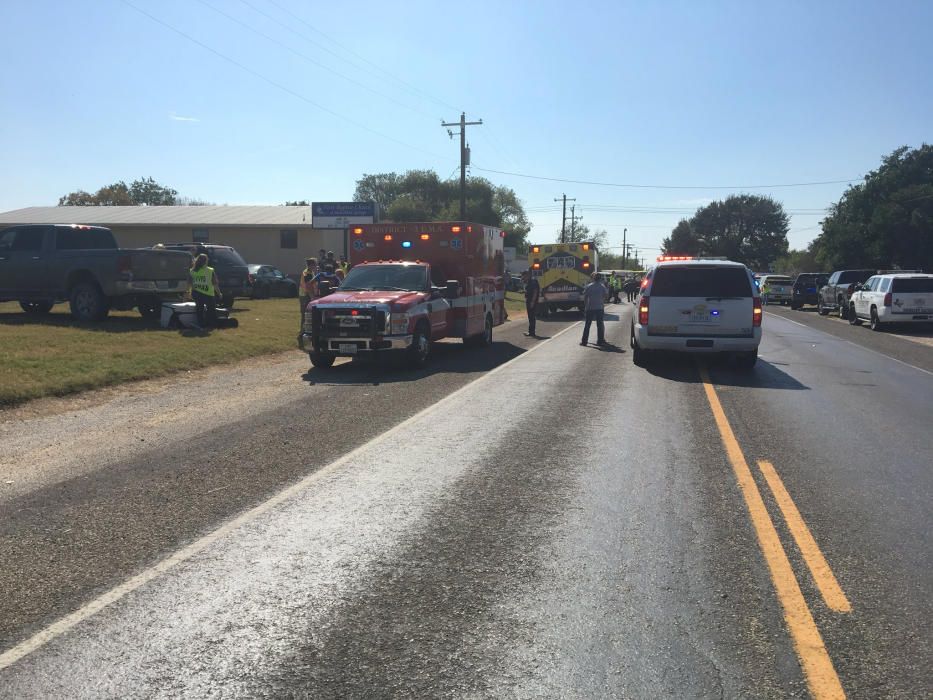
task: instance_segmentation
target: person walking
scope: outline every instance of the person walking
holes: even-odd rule
[[[585,320],[582,339],[580,345],[584,346],[588,345],[588,338],[592,322],[596,320],[597,332],[597,345],[601,346],[605,345],[604,312],[604,304],[609,292],[599,279],[599,274],[594,272],[591,276],[593,281],[585,286],[583,291]]]
[[[192,297],[196,305],[196,314],[199,327],[204,328],[210,325],[217,326],[216,298],[221,296],[219,282],[214,269],[208,265],[208,256],[202,252],[194,260],[189,275],[192,291]]]
[[[306,308],[309,302],[316,297],[316,292],[317,284],[315,280],[317,273],[317,259],[313,257],[306,258],[306,268],[301,272],[299,283],[299,296],[301,317],[301,327],[304,327]]]
[[[528,331],[525,335],[531,337],[536,337],[536,309],[540,295],[540,285],[537,279],[531,275],[530,271],[525,271],[522,275],[524,286],[526,312],[528,320]]]

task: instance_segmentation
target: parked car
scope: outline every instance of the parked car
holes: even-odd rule
[[[223,306],[229,309],[233,307],[235,296],[250,296],[251,292],[248,277],[248,267],[246,262],[235,249],[229,246],[213,244],[185,243],[168,243],[163,246],[168,250],[179,250],[188,252],[192,257],[204,251],[208,256],[209,264],[216,272],[221,289]]]
[[[248,269],[248,276],[252,298],[287,297],[298,297],[298,284],[272,265],[249,264]]]
[[[849,301],[848,320],[852,325],[860,325],[863,319],[869,321],[871,330],[882,331],[882,326],[894,323],[933,323],[933,274],[910,274],[896,273],[875,275],[862,284],[857,286]]]
[[[830,311],[838,310],[841,318],[846,318],[849,305],[849,298],[854,291],[855,286],[862,283],[875,274],[874,270],[863,270],[842,270],[833,272],[828,279],[826,285],[820,288],[817,304],[820,315],[827,315]]]
[[[791,308],[796,310],[801,308],[805,305],[817,305],[819,298],[819,289],[826,284],[828,280],[828,275],[824,273],[800,273],[793,283],[792,292]]]
[[[773,274],[761,275],[759,282],[759,289],[763,288],[766,283],[769,288],[767,303],[778,303],[782,305],[786,305],[790,303],[792,299],[792,293],[793,281],[788,276]]]
[[[25,312],[35,314],[47,314],[56,302],[69,301],[73,318],[83,321],[95,321],[104,319],[111,309],[127,310],[137,307],[144,317],[158,317],[163,301],[179,301],[187,288],[190,257],[177,252],[119,248],[111,229],[98,226],[71,225],[19,225],[0,230],[0,301],[18,301]]]
[[[743,264],[730,261],[696,259],[698,260],[660,262],[645,278],[632,322],[630,339],[634,364],[643,365],[654,351],[671,351],[687,353],[734,353],[743,368],[751,368],[756,364],[761,335],[762,309],[760,296],[751,272]]]
[[[515,292],[524,292],[524,284],[520,275],[509,275],[508,280],[508,290]]]

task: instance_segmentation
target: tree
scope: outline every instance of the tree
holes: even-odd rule
[[[837,203],[830,207],[829,215],[822,222],[822,231],[816,240],[819,246],[818,259],[827,269],[854,268],[911,268],[933,269],[933,146],[924,144],[918,148],[900,147],[883,159],[880,169],[867,173],[863,182],[849,187]]]
[[[662,252],[669,255],[697,255],[700,251],[700,242],[693,230],[690,221],[682,218],[672,231],[671,236],[664,238],[662,242]]]
[[[371,201],[376,203],[385,218],[392,221],[440,221],[460,219],[459,203],[460,199],[459,181],[442,181],[434,170],[411,170],[402,174],[392,173],[366,174],[358,181],[354,196],[355,201]],[[484,178],[469,177],[466,184],[466,218],[471,221],[503,228],[506,232],[505,245],[518,247],[520,254],[527,248],[526,238],[531,227],[520,201],[514,191],[506,187],[494,185]]]
[[[159,206],[167,206],[174,205],[178,194],[177,190],[160,185],[150,177],[136,180],[129,186],[129,193],[134,203],[138,205]]]
[[[145,205],[175,205],[177,198],[177,191],[160,185],[151,178],[134,180],[128,187],[124,181],[118,181],[100,188],[94,195],[80,189],[59,198],[59,206],[122,206]]]
[[[307,200],[296,200],[294,201],[286,201],[283,206],[311,206]]]
[[[681,220],[663,244],[664,252],[672,254],[720,256],[746,264],[753,269],[767,270],[776,259],[787,253],[788,218],[781,204],[768,197],[740,193],[701,208],[688,220]]]
[[[819,251],[819,247],[816,241],[812,241],[806,249],[798,250],[789,250],[787,254],[777,259],[774,264],[774,271],[778,273],[793,276],[797,275],[804,272],[821,272],[826,271],[824,266],[818,259]]]

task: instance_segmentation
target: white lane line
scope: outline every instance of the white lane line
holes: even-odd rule
[[[846,339],[835,336],[831,336],[854,347],[874,354],[920,372],[933,376],[933,372],[898,359],[889,355]],[[769,315],[808,329],[828,335],[832,335],[813,327],[770,312],[765,312]]]
[[[92,617],[110,605],[150,582],[177,565],[186,561],[230,533],[274,508],[338,469],[375,443],[386,440],[429,413],[438,410],[461,394],[503,370],[518,360],[526,357],[548,344],[542,342],[456,390],[430,406],[424,409],[292,485],[277,493],[258,505],[227,522],[208,534],[165,558],[154,565],[97,597],[73,612],[54,622],[0,655],[0,670],[7,668],[24,657],[61,636],[82,622]],[[581,324],[578,320],[547,339],[553,340]]]

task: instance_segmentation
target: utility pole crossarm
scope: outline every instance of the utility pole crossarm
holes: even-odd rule
[[[460,220],[466,220],[466,126],[471,126],[482,125],[482,119],[471,122],[467,122],[465,116],[465,112],[461,112],[460,122],[442,122],[442,127],[449,127],[460,126],[460,167],[461,171],[460,186]],[[448,133],[452,139],[455,134],[449,128]]]

